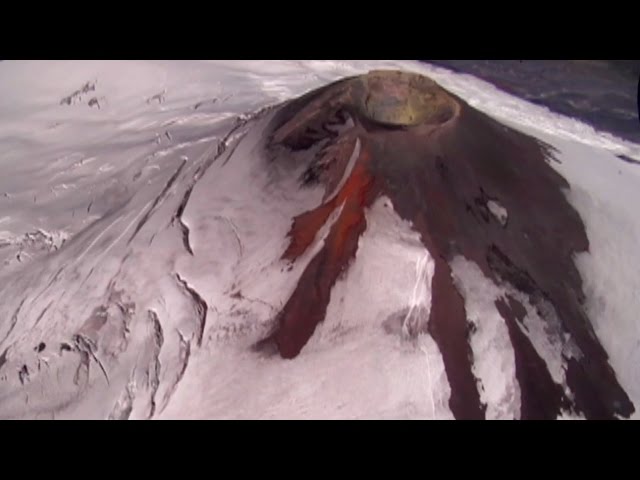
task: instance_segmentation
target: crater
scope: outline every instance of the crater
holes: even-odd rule
[[[422,125],[437,125],[445,123],[451,119],[458,111],[458,105],[454,98],[430,79],[421,75],[406,72],[386,71],[373,71],[366,75],[359,77],[359,85],[354,86],[354,93],[356,104],[363,116],[377,123],[398,127],[408,127]]]

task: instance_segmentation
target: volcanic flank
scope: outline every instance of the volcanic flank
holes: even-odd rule
[[[556,418],[564,411],[595,419],[629,417],[635,409],[616,377],[586,315],[581,277],[573,261],[573,254],[589,250],[584,224],[562,191],[570,186],[551,166],[552,149],[531,137],[508,128],[476,110],[426,77],[402,72],[378,71],[359,77],[342,80],[283,105],[270,120],[267,148],[276,162],[282,149],[314,155],[300,183],[324,185],[325,193],[321,204],[293,219],[283,260],[294,262],[309,249],[321,228],[331,226],[322,246],[306,266],[294,290],[278,314],[278,327],[271,337],[283,358],[294,358],[300,353],[326,314],[334,285],[350,266],[367,226],[366,212],[379,197],[389,198],[397,214],[410,223],[435,262],[429,311],[420,310],[410,329],[410,335],[429,334],[439,347],[451,391],[449,407],[457,419],[481,419],[486,413],[474,372],[470,336],[474,327],[467,317],[464,298],[454,277],[453,260],[463,259],[476,265],[490,281],[507,292],[495,302],[514,350],[516,375],[520,388],[522,419]],[[558,382],[529,334],[536,327],[562,346],[555,360],[563,365],[565,382]]]

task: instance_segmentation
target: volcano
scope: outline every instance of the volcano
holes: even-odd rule
[[[479,81],[419,64],[292,64],[216,63],[186,62],[36,63],[3,62],[0,86],[13,117],[1,118],[0,153],[10,175],[1,180],[0,251],[0,418],[113,419],[224,418],[624,419],[637,416],[634,405],[639,398],[636,272],[638,166],[615,155],[637,156],[633,148],[587,135],[581,125],[495,91]],[[59,88],[44,79],[58,72]]]
[[[332,215],[336,215],[321,249],[306,266],[294,291],[279,314],[279,325],[272,338],[284,358],[296,357],[325,317],[335,284],[357,253],[359,240],[367,226],[365,211],[381,196],[389,199],[387,206],[412,225],[434,262],[430,309],[416,309],[403,318],[403,331],[408,335],[431,334],[441,352],[451,389],[450,408],[457,419],[484,419],[485,411],[473,371],[473,353],[469,342],[475,325],[467,319],[464,296],[454,280],[452,262],[471,262],[505,294],[494,301],[506,327],[515,353],[516,373],[522,396],[522,418],[556,418],[564,408],[592,419],[630,415],[635,409],[618,381],[584,311],[583,283],[571,257],[577,252],[588,250],[589,244],[582,221],[563,193],[569,184],[548,164],[553,161],[553,149],[537,140],[506,127],[474,109],[426,77],[401,72],[381,71],[339,82],[309,94],[280,108],[271,122],[266,150],[273,153],[270,162],[279,162],[277,150],[308,151],[317,146],[302,179],[302,184],[321,183],[325,191],[321,204],[295,218],[289,233],[290,244],[281,258],[293,263],[303,254]],[[529,320],[561,346],[559,362],[566,362],[566,389],[556,383],[529,337],[528,312],[535,312]]]

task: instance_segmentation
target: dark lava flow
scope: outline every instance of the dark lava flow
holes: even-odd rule
[[[283,358],[296,357],[325,316],[333,285],[355,257],[359,239],[366,228],[365,210],[382,194],[390,198],[398,215],[411,223],[435,261],[430,316],[421,323],[440,348],[451,390],[450,408],[457,419],[480,419],[486,416],[472,369],[473,357],[469,343],[470,327],[463,298],[452,280],[450,263],[458,254],[477,264],[487,278],[522,294],[543,318],[545,331],[564,344],[562,356],[566,366],[566,388],[554,382],[547,366],[525,332],[526,308],[515,298],[500,299],[495,304],[505,321],[515,353],[516,375],[521,388],[521,418],[555,418],[563,411],[573,411],[591,419],[629,417],[635,409],[616,377],[585,313],[582,281],[571,256],[589,249],[584,223],[562,192],[570,185],[549,165],[552,149],[536,139],[506,127],[465,103],[427,78],[409,73],[380,71],[334,83],[287,103],[277,111],[270,124],[268,149],[308,150],[315,145],[321,145],[301,181],[324,184],[326,193],[322,204],[294,219],[284,260],[295,261],[311,244],[317,233],[334,212],[338,213],[323,246],[306,267],[295,290],[280,312],[278,329],[272,336]],[[491,203],[505,208],[509,220],[501,221],[491,212]],[[355,163],[349,158],[355,150]]]

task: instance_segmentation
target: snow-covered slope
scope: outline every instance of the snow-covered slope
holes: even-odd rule
[[[301,258],[291,266],[281,260],[292,218],[318,205],[324,193],[319,189],[299,191],[297,174],[262,167],[258,149],[261,128],[269,118],[267,107],[344,76],[390,67],[424,73],[474,106],[506,124],[540,138],[557,148],[559,163],[553,165],[572,185],[567,195],[586,225],[591,250],[576,259],[584,281],[590,315],[621,383],[635,404],[640,406],[640,327],[635,312],[640,311],[640,258],[636,246],[640,237],[640,217],[633,211],[640,198],[640,165],[619,161],[617,154],[640,159],[640,147],[597,132],[585,125],[510,96],[477,79],[415,62],[88,61],[84,62],[1,62],[0,67],[0,370],[0,418],[453,418],[448,406],[449,388],[441,356],[430,335],[412,338],[401,331],[416,310],[429,308],[428,286],[433,274],[433,260],[418,240],[417,234],[380,199],[367,211],[367,226],[352,267],[334,288],[326,318],[298,358],[286,360],[254,347],[274,328],[275,317],[295,287],[299,275],[324,242],[332,217]],[[499,294],[472,265],[456,261],[453,275],[461,287],[470,318],[486,318],[471,343],[489,418],[519,418],[519,394],[513,371],[513,354],[490,300]]]

